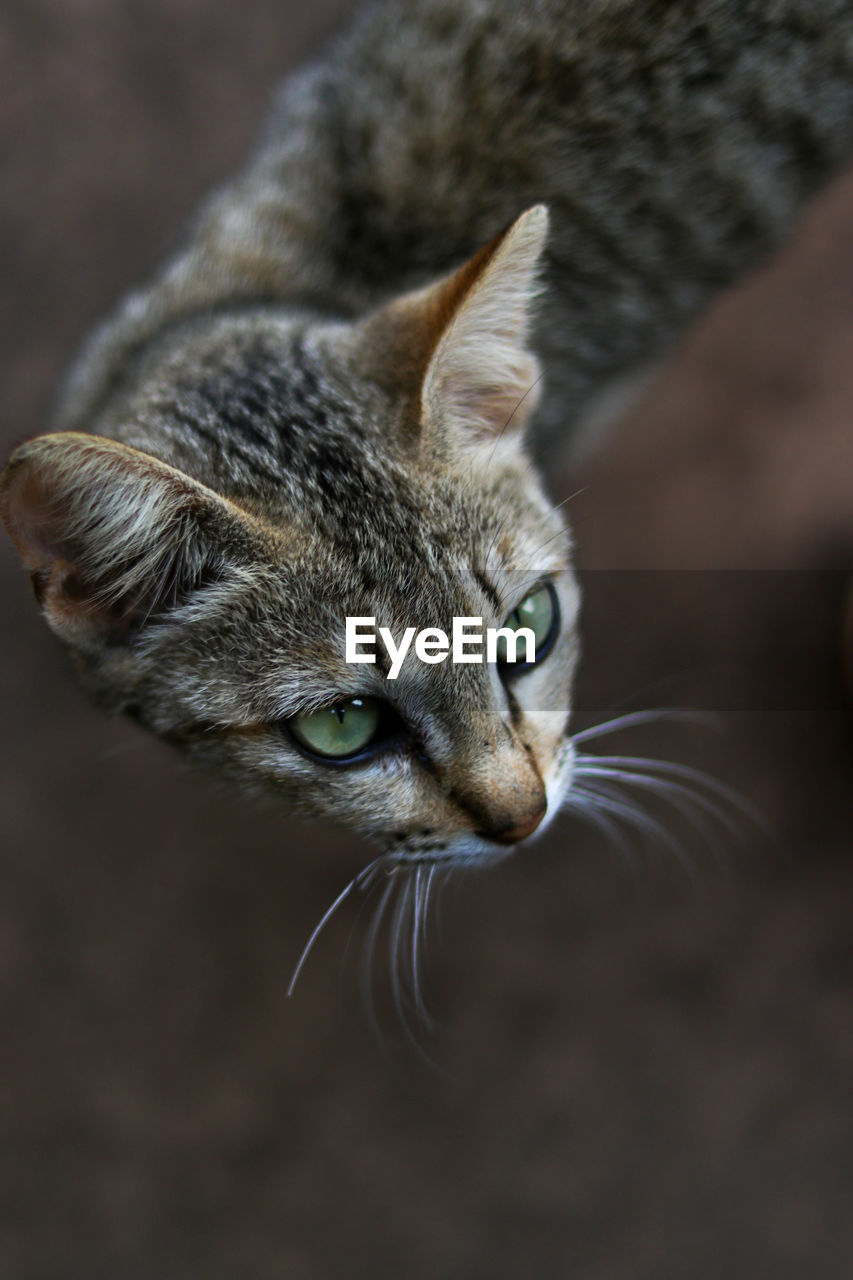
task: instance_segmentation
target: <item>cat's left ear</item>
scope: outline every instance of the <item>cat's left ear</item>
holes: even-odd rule
[[[182,603],[229,558],[235,560],[245,553],[253,535],[248,517],[225,499],[171,466],[147,454],[105,438],[70,432],[38,437],[19,448],[0,477],[0,515],[24,563],[49,626],[67,643],[86,650],[124,641],[154,617]]]
[[[429,288],[399,298],[367,321],[361,335],[361,353],[368,358],[361,366],[392,390],[403,392],[408,402],[407,417],[422,441],[476,441],[523,430],[538,401],[541,387],[541,369],[527,342],[533,305],[539,291],[540,262],[548,231],[548,210],[543,204],[527,210],[511,226],[454,273]]]

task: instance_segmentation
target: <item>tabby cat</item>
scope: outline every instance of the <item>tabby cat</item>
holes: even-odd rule
[[[53,431],[19,447],[2,476],[2,513],[49,625],[72,650],[84,683],[104,708],[129,715],[198,762],[249,788],[273,793],[297,811],[343,822],[379,843],[379,864],[426,876],[430,867],[492,860],[545,826],[579,785],[578,744],[569,733],[579,599],[564,513],[551,504],[537,466],[585,440],[601,399],[651,365],[712,295],[776,246],[809,196],[846,158],[853,142],[853,6],[842,0],[399,0],[372,6],[321,60],[285,82],[252,158],[198,210],[177,253],[97,330],[79,357],[60,395]],[[382,668],[344,661],[345,617],[368,616],[397,635],[410,626],[450,628],[455,615],[531,626],[538,640],[534,663],[424,664],[411,654],[393,684]]]

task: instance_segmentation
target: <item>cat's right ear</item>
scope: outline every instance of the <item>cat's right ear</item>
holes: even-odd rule
[[[20,555],[49,625],[63,640],[83,649],[122,641],[155,615],[176,606],[222,565],[224,547],[235,547],[248,532],[249,518],[218,495],[176,469],[148,455],[108,439],[77,433],[63,433],[35,438],[17,450],[0,478],[0,515]]]
[[[540,288],[540,266],[548,229],[548,209],[540,204],[527,210],[507,229],[451,275],[426,288],[394,300],[356,328],[355,339],[360,369],[386,388],[404,407],[403,415],[412,442],[421,447],[462,448],[500,436],[520,436],[540,396],[541,368],[528,342],[532,313]]]

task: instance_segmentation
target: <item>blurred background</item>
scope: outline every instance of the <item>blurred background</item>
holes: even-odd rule
[[[843,176],[809,213],[786,254],[721,302],[685,342],[604,449],[554,482],[557,497],[570,496],[587,600],[577,726],[647,706],[690,706],[719,713],[719,728],[661,722],[613,739],[611,745],[707,768],[762,809],[769,831],[706,840],[672,818],[685,861],[664,846],[621,850],[568,818],[496,872],[459,879],[445,894],[442,940],[431,947],[427,998],[439,1029],[422,1040],[432,1065],[409,1043],[378,983],[375,1033],[358,986],[368,911],[348,901],[317,946],[290,1001],[286,984],[311,927],[369,854],[353,837],[259,809],[195,776],[132,726],[99,717],[76,690],[64,654],[42,624],[9,544],[0,546],[3,819],[0,836],[0,1269],[3,1280],[311,1280],[327,1276],[490,1278],[572,1275],[573,1280],[846,1278],[853,1263],[853,810],[851,722],[842,684],[841,620],[853,535],[853,179]],[[42,427],[50,390],[76,342],[123,289],[153,267],[206,187],[241,158],[277,76],[308,54],[350,6],[344,1],[6,0],[0,11],[0,429],[3,454]]]

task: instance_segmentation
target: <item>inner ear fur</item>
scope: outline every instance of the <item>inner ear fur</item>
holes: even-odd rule
[[[453,274],[424,289],[400,297],[363,322],[356,332],[356,356],[361,370],[406,404],[405,420],[412,438],[421,444],[474,441],[491,438],[507,429],[523,431],[539,398],[541,372],[538,361],[527,345],[530,323],[539,288],[540,264],[548,229],[548,209],[541,205],[531,208]]]
[[[175,468],[137,450],[110,440],[80,433],[63,433],[36,438],[18,449],[0,478],[0,515],[23,561],[49,625],[66,641],[80,645],[121,641],[155,615],[180,603],[221,565],[223,540],[239,537],[249,519],[229,502]]]

